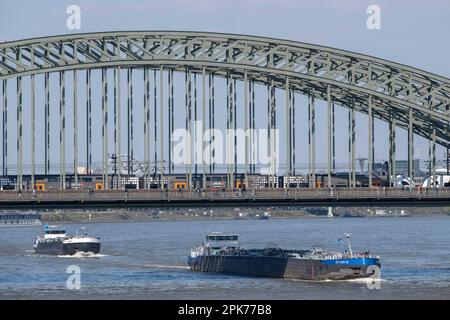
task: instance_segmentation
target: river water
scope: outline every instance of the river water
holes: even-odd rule
[[[325,218],[274,219],[264,220],[224,220],[94,223],[87,224],[91,233],[102,238],[101,255],[94,257],[56,257],[35,255],[31,249],[36,235],[42,232],[42,227],[14,227],[0,228],[0,299],[211,299],[450,299],[450,216],[428,216],[424,217]],[[242,246],[249,248],[264,247],[271,243],[283,248],[307,249],[318,243],[331,250],[339,250],[337,239],[345,232],[351,233],[354,250],[358,252],[367,249],[381,257],[381,281],[374,283],[351,281],[329,281],[319,282],[191,272],[187,267],[187,258],[190,248],[201,242],[208,231],[239,232]],[[80,289],[68,290],[67,279],[72,275],[66,271],[79,267]],[[63,225],[70,234],[82,225],[76,224]]]

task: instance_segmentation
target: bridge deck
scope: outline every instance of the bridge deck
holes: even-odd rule
[[[421,189],[407,190],[388,188],[342,188],[330,189],[326,188],[312,189],[294,189],[234,190],[217,191],[187,190],[98,190],[94,191],[82,190],[50,191],[42,191],[34,193],[29,191],[18,192],[14,191],[0,191],[0,207],[5,208],[53,208],[76,207],[116,207],[139,206],[214,206],[241,205],[256,206],[279,205],[322,206],[423,206],[450,205],[450,189]]]

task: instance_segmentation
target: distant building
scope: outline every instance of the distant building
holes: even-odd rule
[[[390,175],[389,174],[389,164],[386,160],[385,162],[375,163],[373,165],[373,171],[375,175],[384,176]],[[396,160],[396,174],[399,175],[408,176],[408,160]],[[413,162],[413,175],[416,177],[420,177],[424,175],[420,168],[420,159],[414,159]]]
[[[373,163],[373,173],[376,175],[383,176],[387,176],[388,174],[388,161],[381,163]]]
[[[399,174],[404,176],[408,176],[408,160],[396,160],[396,174]],[[413,159],[413,176],[421,176],[423,175],[420,169],[420,159]]]

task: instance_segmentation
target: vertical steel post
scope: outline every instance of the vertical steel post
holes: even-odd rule
[[[286,163],[287,167],[286,174],[287,175],[286,180],[286,184],[285,188],[289,189],[290,185],[290,178],[292,171],[291,153],[292,153],[291,130],[291,111],[290,90],[289,77],[286,77],[285,90],[285,141]]]
[[[356,150],[355,146],[356,136],[355,110],[354,99],[352,103],[351,118],[351,143],[352,145],[351,150],[352,148],[351,155],[351,160],[352,180],[352,187],[356,187]]]
[[[309,100],[308,108],[309,112],[309,156],[310,178],[310,187],[315,188],[316,184],[315,178],[316,180],[315,169],[315,99],[313,93],[308,96]]]
[[[352,156],[352,125],[352,118],[351,116],[352,112],[350,107],[348,110],[348,186],[351,187],[352,187]]]
[[[201,138],[202,144],[201,153],[200,155],[202,163],[203,175],[202,188],[206,190],[206,166],[204,158],[204,151],[205,147],[204,140],[205,129],[206,119],[206,72],[205,67],[203,67],[202,72],[202,127]]]
[[[173,99],[173,70],[169,68],[168,77],[168,172],[170,176],[173,172],[172,167],[172,153],[173,149],[172,142],[172,138],[173,126],[172,122],[173,116],[173,107],[172,103]]]
[[[252,135],[252,163],[253,161],[252,169],[252,173],[254,174],[256,170],[256,152],[257,152],[255,127],[256,123],[255,116],[255,90],[254,81],[252,81],[251,84],[252,89],[251,100],[251,108],[252,112],[251,121]]]
[[[211,95],[212,95],[211,99],[212,115],[211,114],[212,122],[212,127],[214,131],[215,127],[215,84],[214,77],[215,79],[214,73],[212,73],[211,78]],[[215,161],[215,157],[216,151],[214,147],[212,151],[213,161],[213,165],[212,169],[214,174],[216,166]],[[212,141],[215,141],[215,133],[213,130],[212,139]]]
[[[267,150],[269,158],[269,165],[268,184],[269,188],[272,188],[272,177],[271,170],[272,166],[271,147],[271,130],[270,132],[271,126],[271,117],[272,89],[269,83],[267,85],[267,131],[268,129],[267,136]]]
[[[332,103],[332,145],[333,143],[332,150],[333,148],[332,169],[334,173],[336,170],[336,145],[335,124],[335,105],[336,104]]]
[[[157,131],[157,95],[156,74],[156,68],[153,73],[153,88],[154,100],[153,98],[154,106],[154,126],[153,124],[154,132],[154,179],[156,179],[157,175],[157,140],[158,136]]]
[[[248,90],[248,94],[249,103],[248,107],[249,111],[249,122],[248,127],[250,128],[249,147],[249,172],[253,174],[253,168],[254,162],[253,151],[254,147],[253,143],[254,139],[254,132],[252,124],[253,115],[252,108],[252,101],[253,103],[252,96],[253,84],[253,80],[250,80],[248,84],[248,89],[246,87],[245,90]]]
[[[195,71],[193,75],[194,93],[194,118],[193,133],[194,149],[193,147],[194,168],[194,173],[196,184],[197,182],[198,169],[197,148],[197,119],[198,121],[197,114],[197,105],[198,101],[197,96],[197,74]]]
[[[188,138],[189,140],[187,144],[188,170],[188,185],[191,190],[193,186],[192,171],[192,164],[193,158],[192,154],[193,148],[193,139],[192,116],[192,78],[190,69],[188,69],[187,74],[187,90],[188,94],[187,99],[187,116],[188,114],[187,122],[187,126]]]
[[[144,108],[143,113],[144,127],[143,125],[144,133],[144,188],[147,189],[148,187],[148,177],[149,159],[148,148],[149,150],[148,141],[149,137],[148,134],[149,128],[148,123],[149,119],[148,115],[149,111],[149,106],[150,92],[148,74],[148,68],[144,67],[143,71],[144,79]]]
[[[86,87],[87,91],[86,95],[87,99],[86,108],[86,131],[87,129],[86,136],[87,141],[86,144],[87,152],[86,150],[87,160],[87,174],[91,174],[92,172],[92,119],[91,114],[92,116],[91,84],[91,69],[87,69],[86,74]]]
[[[188,70],[186,67],[185,74],[185,130],[188,134],[189,126],[189,108],[188,106],[190,98],[190,88],[189,86],[190,74],[188,78]],[[186,154],[184,154],[185,158],[185,176],[187,186],[190,190],[191,187],[190,185],[189,174],[189,169],[188,158],[189,160],[188,154],[189,148],[190,138],[186,137],[189,141],[186,141],[185,144]]]
[[[35,76],[31,74],[30,82],[31,80],[30,87],[30,91],[31,117],[31,163],[32,161],[31,168],[31,184],[30,186],[32,190],[34,190],[35,184],[36,162],[35,155],[36,148],[35,147],[35,123],[36,125],[35,118]]]
[[[276,181],[276,169],[278,160],[276,156],[276,151],[278,147],[276,143],[277,142],[276,137],[276,132],[275,134],[276,128],[276,91],[273,78],[272,79],[272,84],[271,82],[272,92],[272,109],[271,114],[272,120],[271,129],[273,129],[273,134],[271,134],[272,142],[271,146],[272,148],[271,154],[272,158],[272,170],[271,168],[272,178],[273,188],[275,188],[277,182]]]
[[[431,163],[432,167],[432,174],[433,188],[435,188],[439,185],[436,182],[436,127],[434,123],[432,126],[432,130],[431,149],[431,153],[432,159]]]
[[[212,172],[212,90],[211,81],[212,75],[210,72],[208,75],[208,113],[209,141],[209,171],[211,182],[212,180],[212,176],[211,178]]]
[[[59,74],[60,86],[60,125],[60,189],[65,191],[66,187],[65,158],[65,72],[61,70]]]
[[[450,173],[450,141],[448,140],[447,139],[446,146],[446,165],[447,175],[449,175]],[[447,136],[449,136],[450,130],[450,122],[447,122],[446,132]]]
[[[430,125],[428,125],[429,129],[428,136],[428,174],[431,178],[432,176],[432,126]]]
[[[102,152],[103,158],[103,166],[102,164],[103,170],[103,187],[105,190],[108,189],[108,130],[108,103],[107,80],[107,69],[102,67],[102,140],[103,148]]]
[[[170,141],[172,141],[173,137],[174,125],[174,111],[175,113],[174,104],[174,72],[172,68],[170,71],[171,82],[170,87],[170,99],[171,105],[170,126],[170,136],[169,134]],[[170,157],[171,161],[171,172],[174,173],[175,169],[175,167],[173,161],[173,142],[171,142],[171,150],[170,149],[171,155]]]
[[[2,149],[3,157],[2,161],[3,169],[2,171],[4,176],[7,175],[7,171],[8,145],[7,143],[8,139],[7,128],[8,130],[7,111],[7,78],[2,81],[3,112],[3,118],[2,116],[3,124],[3,134],[2,139],[3,137]]]
[[[393,109],[390,113],[389,118],[389,164],[390,186],[393,187],[396,174],[396,123],[395,112]]]
[[[22,134],[23,130],[22,117],[22,77],[17,77],[17,181],[17,190],[23,190],[23,149]]]
[[[236,132],[237,128],[237,120],[236,116],[237,112],[237,104],[236,83],[236,79],[233,79],[233,85],[232,83],[233,93],[233,102],[232,106],[233,110],[233,119],[232,117],[233,125],[233,129],[234,135],[233,133],[234,138],[234,142],[233,151],[234,156],[233,181],[233,187],[237,187],[236,183],[238,170],[237,172],[237,136]]]
[[[373,184],[372,179],[373,181],[373,163],[374,159],[373,148],[373,118],[372,101],[372,97],[373,96],[369,95],[368,102],[368,163],[368,187],[370,188]]]
[[[73,72],[73,142],[74,164],[74,180],[75,188],[77,191],[78,187],[78,118],[77,110],[78,106],[78,93],[77,72],[75,69]]]
[[[133,68],[128,68],[127,77],[128,88],[127,123],[127,141],[128,139],[127,146],[128,150],[127,165],[128,170],[127,171],[128,175],[131,175],[133,172],[134,148],[133,125],[133,82],[132,75]]]
[[[231,155],[231,140],[230,142],[231,119],[230,115],[231,109],[231,102],[232,82],[230,78],[229,72],[227,72],[226,80],[227,92],[227,112],[226,110],[227,116],[226,137],[226,141],[227,149],[226,147],[227,171],[227,188],[232,188],[231,177],[231,172],[230,174],[231,168],[230,169]]]
[[[295,92],[296,91],[292,90],[292,127],[291,131],[292,139],[291,137],[292,145],[292,166],[293,174],[295,177],[296,173],[296,145],[295,126]]]
[[[327,133],[328,133],[328,181],[328,187],[332,187],[331,175],[333,168],[332,169],[333,161],[332,163],[333,155],[333,140],[332,119],[333,115],[332,111],[331,90],[331,88],[329,84],[327,87],[327,111],[328,129]]]
[[[413,125],[413,115],[412,108],[409,108],[408,127],[408,175],[409,179],[414,180],[414,157],[413,159],[414,153],[414,146]]]
[[[248,128],[249,110],[250,106],[248,103],[248,77],[247,70],[245,70],[244,73],[244,122],[245,140],[245,144],[244,175],[244,182],[246,190],[248,187],[248,175],[249,155],[249,138],[247,134],[248,132]]]
[[[122,166],[121,149],[121,94],[120,67],[117,67],[114,71],[114,131],[115,153],[115,159],[114,157],[115,165],[115,173],[117,173],[116,182],[117,189],[121,189],[121,170]]]
[[[308,157],[309,155],[308,162],[308,173],[309,187],[313,189],[312,172],[312,131],[311,110],[311,98],[310,94],[307,96],[308,100]]]
[[[164,108],[163,87],[163,66],[161,66],[160,69],[160,140],[160,181],[161,189],[164,189],[164,162],[163,164],[164,158],[164,137],[163,132],[164,112]]]
[[[50,168],[50,105],[49,82],[49,73],[45,73],[44,82],[45,90],[44,88],[45,94],[45,103],[44,110],[45,116],[44,123],[45,127],[44,131],[45,137],[45,156],[44,154],[45,162],[45,175],[49,174]]]

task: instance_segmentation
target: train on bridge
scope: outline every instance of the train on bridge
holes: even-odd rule
[[[80,174],[76,176],[70,174],[65,176],[65,184],[64,189],[84,189],[93,190],[116,189],[161,189],[160,175],[149,176],[146,182],[144,177],[135,175],[116,175],[112,174],[108,175],[108,186],[104,185],[103,174]],[[310,179],[308,175],[279,176],[273,176],[257,174],[249,174],[247,178],[248,182],[248,186],[245,185],[245,174],[235,174],[234,181],[234,189],[253,189],[276,188],[286,188],[289,183],[289,188],[322,187],[327,187],[328,178],[327,174],[319,174],[315,175],[315,182],[310,184]],[[193,174],[190,188],[195,189],[199,188],[204,189],[220,190],[228,187],[227,174],[217,174],[206,174],[206,185],[203,186],[203,174]],[[52,174],[48,175],[36,175],[34,187],[35,191],[57,190],[61,190],[61,177],[57,174]],[[164,189],[169,189],[173,190],[189,188],[189,183],[184,174],[163,175]],[[0,190],[19,190],[16,175],[0,176]],[[349,187],[349,173],[336,173],[331,175],[332,187]],[[372,186],[379,187],[389,186],[388,176],[374,176],[372,180]],[[356,187],[368,187],[368,175],[356,175]],[[23,175],[23,181],[22,190],[33,190],[31,175]]]

